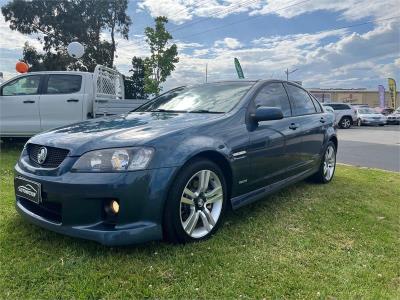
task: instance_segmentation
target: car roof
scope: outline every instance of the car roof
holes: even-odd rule
[[[19,75],[35,75],[52,74],[76,74],[80,75],[85,74],[93,74],[89,72],[79,71],[71,71],[65,70],[67,71],[42,71],[32,72],[21,74]]]

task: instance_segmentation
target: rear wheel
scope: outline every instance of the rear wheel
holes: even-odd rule
[[[352,121],[350,117],[343,117],[340,122],[339,124],[341,128],[346,129],[350,128],[352,123]]]
[[[324,155],[322,158],[320,167],[318,171],[312,178],[315,181],[321,183],[327,183],[331,181],[334,175],[336,166],[336,149],[335,144],[331,141],[329,141],[324,153]]]
[[[186,166],[178,175],[174,182],[167,201],[164,216],[164,229],[165,237],[172,242],[177,243],[182,243],[200,240],[208,238],[216,231],[220,224],[224,213],[227,200],[227,193],[225,179],[221,170],[215,163],[205,159],[199,159]]]

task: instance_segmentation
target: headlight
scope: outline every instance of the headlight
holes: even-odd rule
[[[98,150],[88,152],[81,156],[72,168],[73,171],[80,172],[115,172],[141,170],[145,169],[150,161],[155,149],[144,147],[135,147],[133,148],[118,148]]]

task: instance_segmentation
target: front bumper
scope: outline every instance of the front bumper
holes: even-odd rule
[[[16,209],[23,217],[35,224],[50,230],[67,235],[96,241],[105,245],[123,245],[141,243],[152,240],[158,240],[162,238],[162,220],[164,204],[169,186],[174,176],[176,168],[164,168],[122,173],[73,173],[69,172],[56,176],[46,176],[33,174],[23,169],[18,163],[15,168],[15,175],[40,183],[42,191],[42,203],[36,204],[23,198],[16,197]],[[121,206],[118,215],[109,217],[104,208],[110,199],[116,199]]]
[[[386,120],[367,120],[363,119],[365,120],[361,120],[362,125],[384,125],[386,124]]]

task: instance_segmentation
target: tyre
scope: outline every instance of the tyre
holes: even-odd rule
[[[352,119],[349,117],[343,117],[340,121],[339,126],[340,124],[340,128],[345,129],[346,129],[350,128],[352,123]]]
[[[379,124],[380,127],[381,125],[381,127],[386,125],[384,124]]]
[[[175,180],[169,193],[164,213],[163,225],[164,237],[172,243],[183,243],[197,241],[206,239],[216,232],[221,223],[226,208],[227,198],[227,191],[226,182],[223,173],[218,165],[207,159],[198,159],[183,167]]]
[[[357,121],[357,125],[358,127],[362,126],[362,122],[361,119],[358,119]]]
[[[313,175],[312,178],[315,182],[323,183],[327,183],[331,181],[334,175],[336,167],[336,152],[337,150],[334,143],[330,140],[327,145],[323,156],[321,162],[318,172]]]

